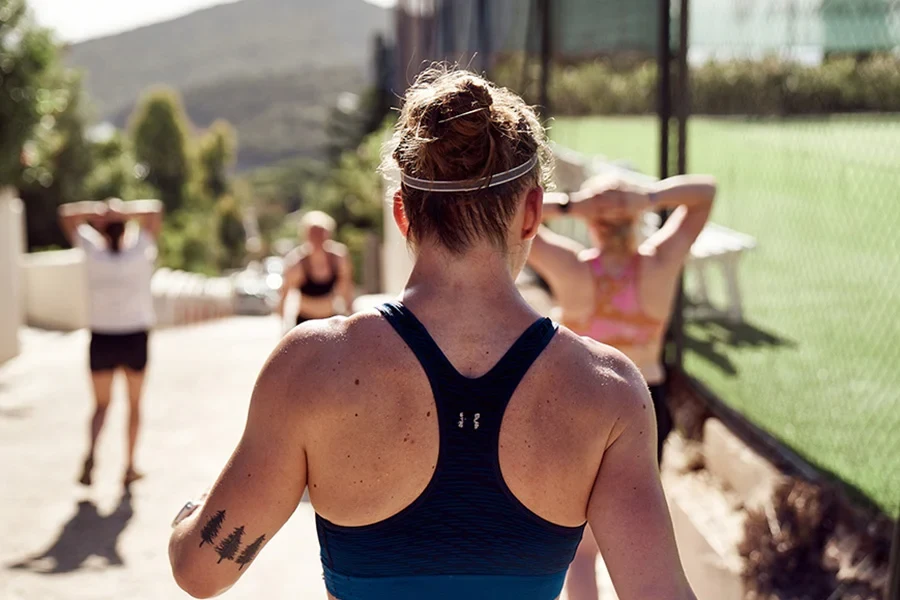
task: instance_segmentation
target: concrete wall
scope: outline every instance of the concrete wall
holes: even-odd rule
[[[22,293],[20,262],[24,244],[24,213],[21,201],[15,197],[14,192],[11,188],[2,188],[0,192],[0,364],[16,356],[19,352],[18,332],[23,320]]]
[[[70,331],[88,327],[88,296],[86,284],[86,273],[83,252],[78,249],[65,250],[26,254],[23,261],[23,279],[26,321],[29,325],[50,329]]]

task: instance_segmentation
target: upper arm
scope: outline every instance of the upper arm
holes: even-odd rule
[[[353,265],[346,247],[342,247],[343,251],[338,254],[338,268],[337,273],[339,282],[344,286],[347,291],[352,290],[353,282]]]
[[[75,247],[82,248],[87,254],[92,251],[105,249],[106,243],[102,235],[93,227],[85,222],[75,224],[70,234],[70,243]]]
[[[294,332],[285,339],[273,353],[260,373],[252,395],[245,429],[233,453],[212,488],[201,510],[180,526],[173,535],[170,549],[173,571],[180,586],[193,595],[207,597],[218,594],[234,584],[257,553],[279,530],[298,506],[306,486],[306,459],[303,435],[298,416],[295,380],[300,377],[308,358],[297,347],[298,334]]]
[[[153,212],[140,216],[140,225],[143,231],[147,232],[154,240],[158,239],[160,233],[162,228],[163,218],[163,213],[161,208],[158,212]]]
[[[689,253],[694,242],[701,232],[709,216],[709,210],[700,215],[701,209],[690,211],[684,206],[677,206],[662,227],[647,239],[644,244],[653,248],[655,259],[665,266],[675,266],[680,267]]]
[[[282,296],[285,296],[292,289],[299,288],[303,282],[303,274],[300,262],[298,260],[288,263],[286,262],[281,290]]]
[[[697,201],[679,205],[672,212],[661,228],[644,243],[649,245],[655,249],[655,256],[666,265],[681,267],[693,244],[704,228],[710,216],[712,209],[712,200],[715,194],[715,185],[695,185],[688,188]]]
[[[353,271],[352,261],[348,255],[345,253],[340,256],[338,267],[338,277],[347,283],[352,283]]]
[[[618,595],[623,600],[646,598],[687,599],[693,598],[679,558],[670,515],[661,484],[657,462],[657,437],[653,406],[646,384],[634,365],[622,357],[618,377],[608,389],[617,394],[616,403],[620,411],[611,440],[603,456],[588,508],[588,519]]]
[[[554,294],[558,296],[564,293],[565,289],[576,277],[581,267],[578,254],[584,247],[567,237],[557,234],[546,227],[542,226],[533,242],[528,259],[529,265],[543,278],[548,282]]]
[[[86,216],[81,214],[67,214],[60,211],[59,216],[60,227],[66,239],[73,247],[82,245],[87,237],[79,232],[79,228],[83,226],[88,226]]]

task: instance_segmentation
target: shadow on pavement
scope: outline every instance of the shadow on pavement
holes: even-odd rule
[[[32,411],[30,407],[19,406],[9,407],[0,406],[0,419],[23,419],[28,417]]]
[[[126,490],[115,509],[107,515],[101,515],[93,501],[83,500],[78,503],[76,512],[62,528],[57,538],[46,551],[37,556],[29,557],[8,567],[12,569],[21,569],[43,574],[55,574],[71,572],[83,568],[88,560],[95,556],[106,560],[106,566],[120,566],[124,563],[117,549],[118,539],[133,515],[132,498],[130,492]]]

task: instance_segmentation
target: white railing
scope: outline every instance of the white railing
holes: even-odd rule
[[[82,250],[74,249],[30,254],[23,256],[22,267],[23,293],[26,321],[29,325],[60,330],[74,330],[88,327],[88,292]],[[234,311],[234,289],[231,279],[226,277],[211,277],[161,267],[153,274],[151,286],[158,327],[185,325],[232,315]]]
[[[153,294],[158,326],[184,325],[234,315],[234,289],[231,279],[226,277],[211,278],[198,274],[161,268],[156,271],[151,282],[151,289]]]

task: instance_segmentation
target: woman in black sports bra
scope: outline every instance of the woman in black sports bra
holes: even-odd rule
[[[295,322],[298,325],[309,320],[327,318],[340,314],[349,314],[353,299],[352,267],[347,256],[346,247],[330,239],[335,227],[334,219],[319,211],[313,211],[306,214],[301,222],[301,229],[305,234],[306,242],[287,257],[285,273],[278,310],[279,314],[284,315],[286,300],[291,290],[297,290],[301,299]]]

